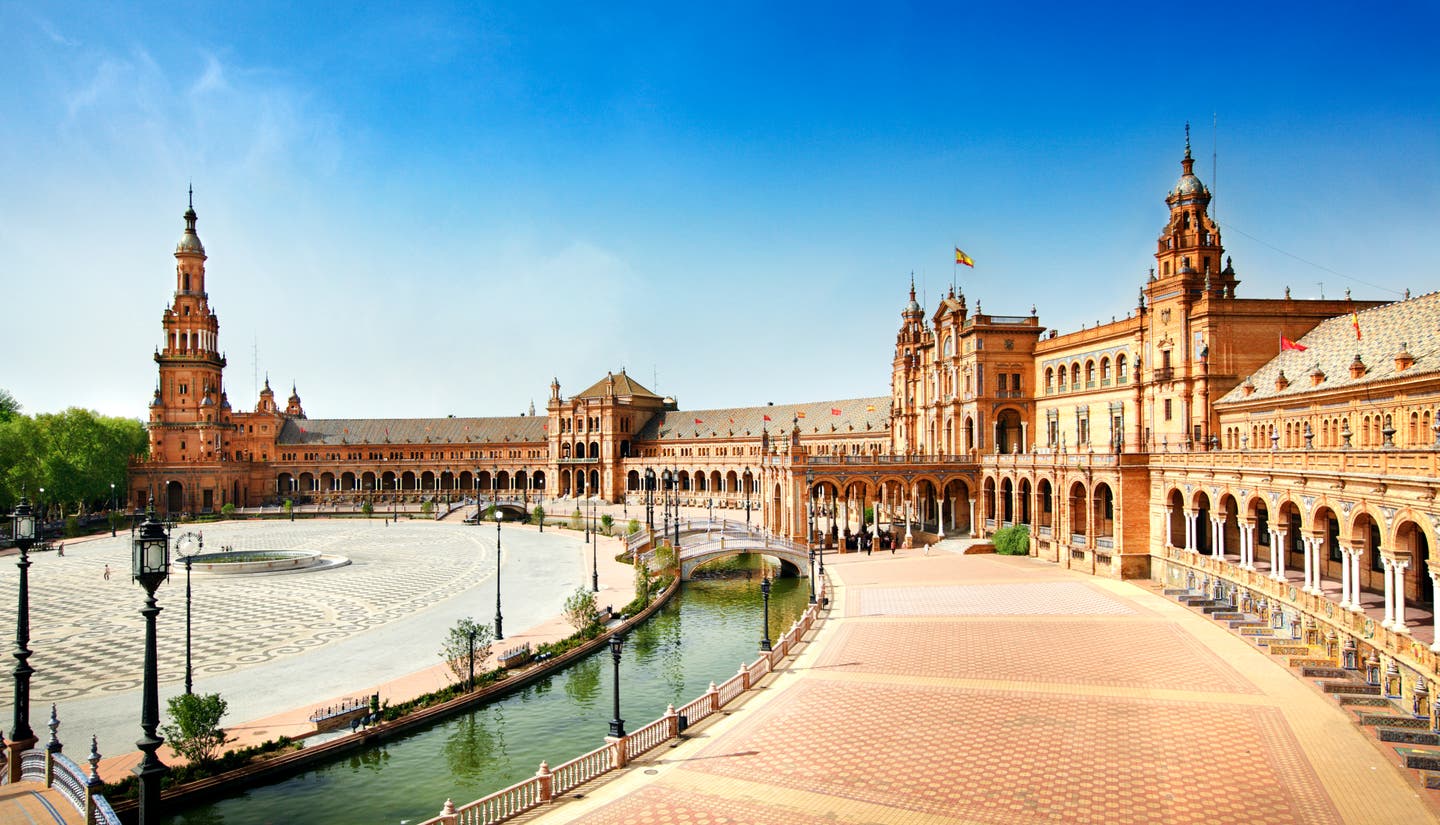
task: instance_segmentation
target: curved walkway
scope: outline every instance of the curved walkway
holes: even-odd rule
[[[809,648],[728,718],[694,731],[691,740],[592,787],[527,821],[598,823],[1006,823],[1040,821],[1125,823],[1200,822],[1353,823],[1440,822],[1428,795],[1318,691],[1228,631],[1140,585],[1086,577],[1032,559],[912,552],[827,557],[827,570],[838,582],[833,610]]]

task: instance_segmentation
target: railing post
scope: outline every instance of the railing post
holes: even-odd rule
[[[447,798],[439,814],[439,821],[438,825],[458,825],[458,815],[456,814],[455,807],[452,800]]]
[[[720,710],[719,697],[718,689],[714,681],[711,681],[705,696],[709,699],[709,713],[713,714]],[[1437,719],[1440,719],[1440,715],[1437,715]]]
[[[741,677],[742,690],[749,690],[751,686],[750,683],[750,677],[748,667],[742,662],[740,666],[739,673]]]
[[[539,785],[539,802],[543,804],[553,801],[553,777],[547,762],[542,760],[536,774]]]
[[[666,739],[672,739],[678,737],[679,733],[678,725],[679,721],[679,717],[674,707],[673,702],[667,706],[667,709],[663,717],[666,723]]]
[[[90,772],[85,784],[85,819],[87,823],[94,821],[96,807],[95,798],[99,793],[104,784],[98,774],[98,764],[103,756],[98,751],[98,739],[92,734],[92,747],[88,759],[90,767]]]
[[[62,752],[63,748],[58,738],[58,729],[60,725],[56,709],[56,705],[52,702],[52,710],[48,726],[51,734],[50,739],[46,746],[45,753],[44,782],[47,787],[53,786],[54,768],[54,759],[55,755]]]
[[[628,745],[629,735],[621,737],[613,737],[607,736],[606,741],[611,745],[612,761],[611,769],[620,769],[624,767],[628,764]]]

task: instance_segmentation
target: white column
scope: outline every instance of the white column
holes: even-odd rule
[[[1164,507],[1163,536],[1164,536],[1163,545],[1167,549],[1173,546],[1171,542],[1173,512],[1171,507]]]
[[[1392,580],[1392,560],[1387,557],[1382,557],[1384,592],[1384,617],[1381,623],[1382,627],[1388,628],[1392,627],[1394,616]]]
[[[1349,609],[1350,604],[1349,599],[1349,574],[1351,574],[1351,564],[1349,564],[1349,547],[1341,546],[1341,609]]]
[[[974,536],[979,534],[976,518],[976,501],[972,496],[969,501],[971,535]]]
[[[1286,543],[1288,538],[1287,531],[1278,531],[1271,529],[1271,576],[1277,580],[1285,580]]]
[[[1352,589],[1350,607],[1353,612],[1361,612],[1363,609],[1360,598],[1360,569],[1361,557],[1363,552],[1359,547],[1352,550],[1352,558],[1351,585]]]
[[[1315,577],[1314,573],[1312,555],[1312,539],[1302,535],[1303,560],[1304,564],[1303,574],[1304,582],[1302,589],[1305,593],[1314,593],[1313,582]]]
[[[1186,511],[1184,514],[1185,520],[1185,550],[1188,552],[1194,552],[1196,547],[1195,536],[1195,514]]]
[[[1394,609],[1395,615],[1393,626],[1395,631],[1401,633],[1408,632],[1405,622],[1404,573],[1410,564],[1407,560],[1397,560],[1393,566],[1395,583]]]
[[[1430,648],[1433,652],[1440,652],[1440,610],[1433,610],[1433,628],[1434,640]],[[1440,591],[1440,573],[1430,572],[1429,575],[1432,581],[1432,592]]]
[[[1243,565],[1245,569],[1254,571],[1255,567],[1254,561],[1255,555],[1255,538],[1256,526],[1253,524],[1247,524],[1242,526],[1242,547]]]

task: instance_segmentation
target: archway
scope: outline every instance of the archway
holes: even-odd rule
[[[1071,485],[1068,503],[1068,507],[1070,519],[1069,530],[1072,539],[1075,543],[1084,545],[1089,536],[1089,532],[1087,528],[1087,518],[1088,512],[1087,501],[1088,497],[1083,482],[1076,481]]]
[[[1114,500],[1113,493],[1108,484],[1101,482],[1095,486],[1092,498],[1094,510],[1092,517],[1094,533],[1097,539],[1113,539],[1114,533]]]
[[[1195,550],[1200,553],[1207,554],[1212,550],[1213,532],[1210,521],[1211,515],[1211,503],[1207,494],[1203,492],[1197,492],[1194,498],[1195,524]]]
[[[1425,531],[1414,521],[1407,520],[1400,523],[1396,531],[1394,546],[1395,551],[1400,554],[1408,554],[1411,563],[1405,573],[1407,595],[1413,601],[1421,605],[1433,605],[1434,601],[1433,583],[1429,574],[1432,568],[1429,541]]]
[[[171,480],[166,483],[165,505],[167,514],[178,514],[184,511],[184,493],[183,486],[179,481]]]
[[[1042,479],[1037,483],[1038,513],[1037,534],[1049,536],[1053,533],[1054,519],[1054,498],[1052,484],[1048,479]]]
[[[1010,478],[1004,478],[1001,483],[1000,496],[1001,526],[1009,526],[1014,523],[1014,495],[1013,484]]]
[[[1020,413],[1012,409],[1007,409],[999,412],[995,421],[996,443],[996,452],[1004,454],[1025,452],[1023,428]]]
[[[993,478],[987,476],[982,483],[982,516],[985,520],[987,529],[995,528],[996,512],[996,499],[995,482]]]

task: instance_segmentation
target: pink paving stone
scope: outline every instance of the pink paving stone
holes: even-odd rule
[[[1132,606],[1080,582],[1038,582],[971,585],[949,585],[929,587],[868,587],[859,591],[858,608],[852,608],[849,615],[876,616],[1075,615],[1094,616],[1129,616],[1137,612]]]
[[[922,813],[953,816],[984,824],[1042,820],[1065,822],[1215,822],[1332,823],[1340,819],[1278,709],[1176,701],[1101,697],[1050,696],[946,687],[886,686],[814,678],[794,684],[746,725],[721,737],[685,766],[685,770],[749,780]]]
[[[834,630],[835,635],[816,665],[826,672],[856,671],[891,675],[1108,686],[1256,694],[1261,692],[1234,668],[1179,627],[1161,620],[1138,619],[1119,622],[1069,623],[1018,619],[941,622],[852,622]]]

